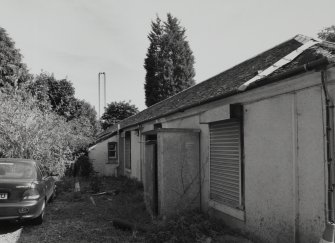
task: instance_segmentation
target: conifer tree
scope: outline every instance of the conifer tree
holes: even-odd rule
[[[187,40],[186,42],[185,28],[181,27],[178,19],[169,14],[167,16],[167,21],[162,24],[162,22],[158,16],[155,21],[151,25],[152,29],[148,36],[150,43],[147,53],[144,66],[146,70],[145,91],[146,105],[150,106],[175,94],[195,84],[194,80],[195,72],[193,67],[194,63],[194,57]]]

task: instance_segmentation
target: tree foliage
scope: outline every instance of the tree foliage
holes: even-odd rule
[[[14,157],[31,159],[35,159],[41,161],[45,167],[52,171],[63,174],[67,164],[74,160],[77,153],[87,147],[92,141],[92,137],[87,135],[81,131],[83,125],[76,120],[67,123],[65,118],[56,114],[50,109],[41,110],[38,104],[40,101],[28,94],[21,93],[19,94],[0,94],[0,113],[2,114],[0,117],[0,154],[5,157]]]
[[[76,99],[74,105],[74,113],[72,114],[71,121],[74,120],[82,124],[82,129],[85,128],[85,123],[86,125],[86,129],[82,131],[88,136],[94,136],[99,133],[101,129],[99,123],[97,119],[97,113],[92,105],[84,100],[82,100]]]
[[[320,32],[318,33],[318,37],[323,40],[325,40],[331,42],[335,42],[335,25],[333,25],[324,29]]]
[[[124,101],[116,102],[116,101],[109,104],[108,104],[101,118],[101,126],[104,130],[111,126],[128,117],[134,115],[138,113],[138,108],[134,105],[129,102]]]
[[[6,30],[0,27],[0,91],[12,90],[14,88],[15,90],[20,88],[23,84],[30,80],[31,76],[28,72],[26,65],[22,61],[22,56],[18,48],[16,50],[14,41],[8,36]]]
[[[75,98],[75,90],[71,82],[66,79],[57,80],[53,75],[43,72],[36,76],[34,81],[27,88],[32,95],[36,97],[39,102],[40,109],[43,110],[47,107],[52,109],[52,111],[63,117],[68,121],[75,120],[83,125],[81,130],[89,135],[96,135],[99,130],[99,125],[97,119],[97,114],[94,108],[86,101]]]
[[[71,82],[66,79],[57,80],[54,76],[44,72],[38,75],[32,81],[32,77],[28,72],[26,66],[21,61],[22,57],[18,49],[15,49],[14,43],[7,35],[4,29],[0,27],[0,140],[0,157],[10,157],[27,158],[39,160],[48,170],[63,174],[67,165],[73,162],[82,155],[88,146],[93,140],[99,129],[99,124],[96,118],[96,113],[93,107],[85,101],[75,98],[75,90]]]
[[[150,106],[175,94],[195,84],[194,80],[195,72],[193,67],[194,63],[194,57],[187,40],[186,42],[185,28],[181,27],[178,19],[169,14],[168,13],[166,22],[162,23],[159,17],[156,18],[156,21],[151,24],[152,29],[148,36],[150,43],[146,56],[144,66],[146,70],[145,84],[144,87],[145,89],[146,105]]]
[[[75,100],[74,93],[75,95],[75,90],[71,82],[65,79],[58,80],[51,74],[45,73],[47,72],[43,72],[36,76],[34,82],[31,83],[28,88],[33,95],[37,97],[38,100],[43,104],[47,103],[51,105],[52,110],[58,114],[68,119],[72,116],[74,112]]]

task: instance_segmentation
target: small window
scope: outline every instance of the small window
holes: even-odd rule
[[[109,142],[108,145],[108,160],[113,159],[117,159],[117,143],[115,142]]]

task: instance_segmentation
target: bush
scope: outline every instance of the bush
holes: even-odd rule
[[[82,131],[76,128],[82,129],[83,125],[75,120],[68,122],[62,117],[56,114],[49,109],[41,110],[39,102],[33,97],[22,92],[16,93],[8,94],[0,93],[0,154],[4,157],[8,157],[34,159],[42,162],[43,165],[48,171],[57,173],[62,176],[67,166],[74,161],[76,152],[86,148],[91,141],[92,138],[85,135]]]
[[[80,176],[88,178],[92,173],[93,171],[93,166],[91,162],[90,162],[87,154],[84,154],[77,158],[77,159],[74,164],[73,176]]]

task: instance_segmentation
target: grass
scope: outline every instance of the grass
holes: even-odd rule
[[[151,223],[151,216],[146,212],[145,205],[142,199],[143,194],[140,183],[135,181],[123,178],[100,178],[100,191],[105,191],[118,190],[118,195],[110,195],[92,196],[92,180],[80,179],[81,191],[81,198],[75,198],[73,193],[74,183],[73,178],[65,178],[58,183],[58,197],[47,207],[45,221],[41,226],[33,226],[27,225],[23,227],[19,242],[48,242],[52,243],[65,242],[143,242],[143,236],[135,233],[115,229],[112,224],[113,218],[120,218],[135,223]],[[91,201],[90,196],[94,199],[95,205]]]
[[[211,220],[205,215],[198,211],[191,211],[165,219],[152,219],[146,209],[143,200],[143,190],[142,185],[138,181],[122,177],[97,178],[96,177],[89,179],[80,179],[81,193],[80,197],[75,197],[74,192],[74,178],[65,178],[58,182],[58,196],[52,203],[47,206],[45,221],[41,226],[34,226],[25,223],[19,230],[19,238],[15,242],[25,243],[46,242],[50,243],[67,242],[75,243],[80,242],[183,242],[250,242],[241,237],[233,235],[225,229],[218,223]],[[128,231],[121,230],[113,227],[112,219],[121,219],[148,229],[148,232]],[[104,191],[114,191],[115,195],[109,194],[94,196],[92,194]],[[92,203],[91,196],[94,200],[95,205]]]
[[[193,210],[172,217],[168,219],[163,222],[156,222],[156,225],[151,232],[146,235],[146,241],[149,242],[204,242],[215,237],[220,234],[223,228],[220,224],[215,224],[206,216],[199,211]]]

